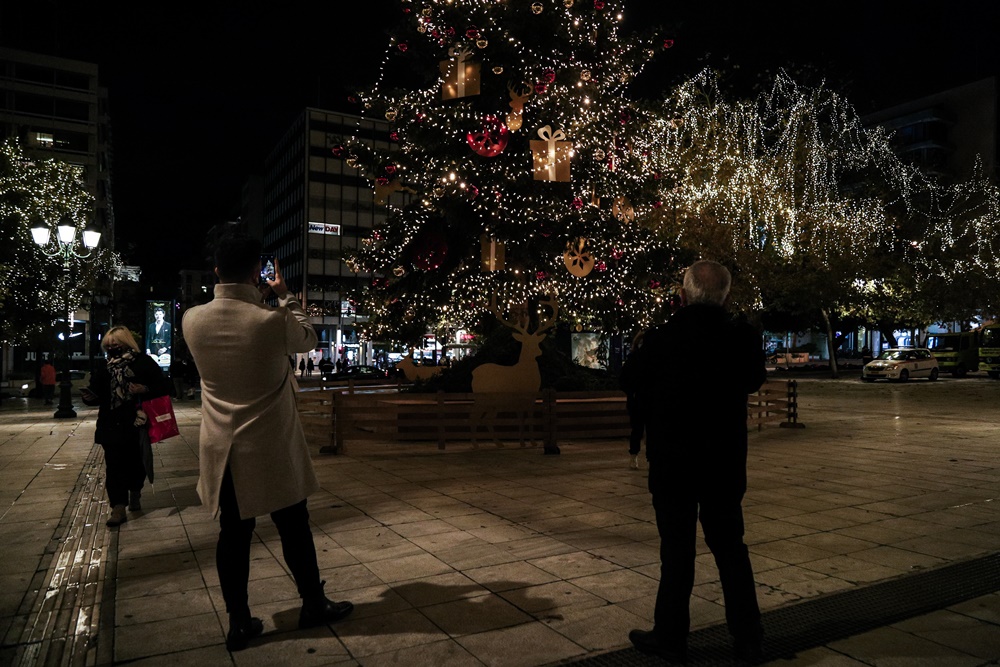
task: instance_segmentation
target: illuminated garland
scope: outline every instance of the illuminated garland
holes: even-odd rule
[[[621,3],[586,0],[505,1],[501,0],[402,0],[403,24],[392,36],[376,86],[358,98],[365,115],[391,123],[391,148],[373,149],[365,132],[332,149],[384,191],[411,193],[388,196],[387,214],[348,262],[353,270],[371,278],[368,287],[352,298],[368,321],[360,325],[365,338],[411,342],[428,329],[475,326],[492,294],[509,308],[548,293],[558,294],[562,317],[578,329],[628,331],[663,319],[681,266],[702,255],[722,260],[739,272],[738,308],[761,310],[772,268],[811,267],[837,285],[836,307],[874,317],[904,290],[931,300],[934,285],[957,282],[970,268],[996,282],[998,213],[996,188],[980,177],[956,186],[942,187],[898,159],[883,129],[865,127],[846,98],[824,87],[805,89],[780,72],[769,91],[752,100],[724,100],[713,74],[705,71],[676,88],[662,105],[641,104],[623,97],[625,87],[670,40],[650,37],[620,38]],[[545,126],[572,143],[570,182],[535,181],[530,143]],[[596,266],[586,277],[573,276],[563,264],[563,253],[583,238]],[[480,236],[504,244],[506,269],[484,273],[480,267]],[[479,93],[442,100],[454,74],[469,61],[479,64],[468,83]],[[386,82],[407,65],[415,71],[401,90]],[[611,207],[622,202],[627,215]]]
[[[11,345],[24,344],[50,327],[56,319],[65,319],[66,297],[63,289],[61,260],[46,257],[32,239],[30,228],[40,221],[55,227],[56,222],[70,218],[80,234],[89,221],[93,198],[86,188],[80,168],[57,160],[29,158],[14,140],[8,140],[0,146],[0,343]],[[120,277],[123,265],[119,255],[107,249],[98,248],[92,261],[77,263],[69,290],[69,309],[76,310],[89,298],[91,285],[98,276]]]
[[[689,248],[710,239],[715,245],[703,249],[740,270],[745,309],[767,307],[760,299],[762,286],[775,264],[813,265],[841,283],[840,309],[878,321],[894,301],[916,302],[914,295],[925,291],[921,311],[908,314],[922,324],[949,316],[947,297],[939,293],[936,307],[933,290],[965,278],[973,269],[985,277],[981,287],[996,286],[998,271],[998,189],[978,173],[969,181],[951,186],[940,185],[899,159],[882,127],[866,128],[849,102],[830,89],[800,87],[784,72],[778,74],[771,89],[754,100],[726,101],[719,91],[715,74],[705,71],[678,87],[664,105],[644,148],[668,177],[660,196],[669,204],[658,217],[658,230]],[[984,297],[978,307],[986,308],[991,302]]]

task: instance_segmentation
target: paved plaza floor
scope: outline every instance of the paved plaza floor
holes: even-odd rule
[[[250,606],[264,621],[265,633],[246,650],[232,655],[224,647],[226,619],[213,558],[217,525],[197,500],[199,405],[176,402],[182,435],[155,446],[157,483],[143,495],[143,508],[118,529],[107,529],[101,449],[93,445],[96,411],[79,406],[76,420],[55,420],[38,399],[5,400],[0,412],[0,664],[258,665],[535,666],[565,664],[656,664],[629,647],[628,630],[650,627],[658,575],[658,539],[643,469],[629,470],[625,442],[591,441],[560,442],[561,456],[543,456],[540,448],[418,444],[348,443],[347,454],[314,456],[322,488],[309,502],[321,569],[329,597],[354,601],[355,614],[335,626],[297,630],[298,601],[270,519],[259,519],[252,555]],[[768,614],[992,556],[1000,549],[1000,382],[979,378],[868,385],[852,379],[799,381],[801,429],[768,428],[750,435],[749,489],[745,503],[747,532],[766,628]],[[995,591],[787,654],[767,656],[775,665],[1000,666],[1000,592]],[[711,629],[724,621],[720,582],[711,556],[701,539],[692,607],[693,630]],[[699,427],[683,423],[684,406],[676,406],[678,439],[696,446]]]

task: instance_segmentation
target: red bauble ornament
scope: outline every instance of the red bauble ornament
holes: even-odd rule
[[[425,271],[431,271],[440,267],[446,259],[448,252],[447,240],[440,231],[425,231],[414,241],[413,252],[413,267]]]
[[[334,156],[339,158],[343,156],[346,149],[343,145],[338,144],[331,147],[331,151]]]
[[[506,147],[509,141],[509,128],[494,115],[486,115],[483,121],[483,127],[478,131],[468,133],[466,137],[469,147],[478,155],[485,157],[494,157],[500,154]]]
[[[470,184],[466,189],[468,196],[470,200],[474,200],[478,196],[480,191],[478,187]]]
[[[542,270],[536,272],[536,279],[540,281],[541,281],[545,280],[548,276],[548,274],[544,271],[540,271]]]
[[[577,197],[572,200],[572,207],[576,210],[582,209],[584,204],[582,198]]]
[[[598,261],[595,266],[595,270],[602,272],[606,270],[607,266],[605,262],[603,261]]]
[[[408,49],[408,45],[407,42],[401,42],[398,44],[398,48],[400,51],[405,53]]]
[[[542,75],[542,81],[546,83],[552,83],[555,81],[556,77],[554,70],[550,69],[546,69]]]
[[[537,83],[534,87],[535,93],[540,95],[545,93],[547,89],[547,85],[543,83]]]
[[[673,39],[665,39],[663,43],[663,47],[664,49],[668,49],[673,47],[675,43]]]
[[[391,141],[398,142],[399,138],[398,132],[394,130],[394,131],[390,132],[389,136]]]
[[[604,0],[595,0],[594,2],[594,6],[596,10],[602,10],[605,8],[605,4]]]
[[[385,172],[390,175],[393,175],[396,171],[396,166],[392,164],[390,164],[385,166]]]
[[[653,203],[654,209],[658,209],[662,207],[663,203],[662,201],[658,200]]]
[[[622,125],[626,125],[632,118],[631,113],[624,109],[620,114],[619,120]]]
[[[651,289],[655,289],[659,288],[662,284],[657,280],[653,279],[649,281],[649,288]]]
[[[466,30],[465,34],[468,39],[478,39],[479,35],[479,30],[475,26],[471,26]]]
[[[613,249],[611,253],[612,258],[616,260],[620,260],[623,256],[624,252],[618,249]]]
[[[387,186],[389,183],[389,179],[383,176],[381,177],[376,178],[376,184],[380,186]]]
[[[450,37],[455,37],[453,36],[457,33],[454,27],[448,27],[446,30],[446,34]]]

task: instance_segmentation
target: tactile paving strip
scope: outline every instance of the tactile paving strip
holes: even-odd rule
[[[884,582],[808,600],[763,613],[763,623],[765,630],[764,651],[767,661],[789,658],[800,652],[978,597],[1000,591],[1000,552],[987,556]],[[689,638],[688,665],[724,666],[744,664],[732,657],[730,637],[724,623],[692,632]],[[568,663],[578,667],[663,666],[664,661],[629,648]]]

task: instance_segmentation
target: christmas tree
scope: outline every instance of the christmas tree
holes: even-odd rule
[[[357,299],[360,314],[368,316],[366,336],[384,341],[412,342],[429,329],[474,326],[495,298],[506,313],[555,295],[561,317],[577,330],[628,331],[663,316],[674,271],[672,248],[645,224],[662,204],[658,194],[663,184],[639,138],[650,131],[650,111],[626,96],[627,88],[648,61],[673,43],[653,33],[625,38],[619,34],[625,3],[600,0],[401,0],[401,23],[393,32],[380,79],[373,89],[359,96],[364,115],[390,121],[390,150],[373,150],[360,141],[332,146],[334,152],[373,181],[376,205],[388,206],[385,222],[377,225],[350,260],[351,269],[373,277]]]

